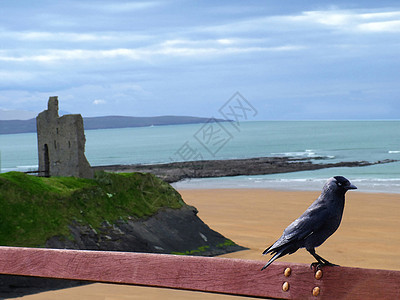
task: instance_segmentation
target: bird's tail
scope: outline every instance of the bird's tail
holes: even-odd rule
[[[270,248],[271,249],[273,245],[271,245],[271,246],[264,250],[262,254],[264,255],[270,252]]]
[[[276,253],[261,269],[261,271],[265,269],[275,260],[281,256],[284,251],[282,248],[281,250]],[[269,248],[265,250],[263,254],[267,253],[267,252]]]

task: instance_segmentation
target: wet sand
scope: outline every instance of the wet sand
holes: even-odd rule
[[[265,257],[261,255],[262,251],[280,236],[284,228],[300,215],[318,196],[320,192],[286,191],[278,191],[258,189],[225,189],[203,190],[183,190],[179,191],[186,203],[195,206],[199,211],[199,217],[213,229],[243,246],[251,249],[221,256],[223,257],[250,259],[267,261],[269,256]],[[357,191],[351,191],[347,193],[345,210],[342,223],[337,232],[321,246],[317,248],[317,253],[331,262],[344,266],[396,270],[400,270],[400,194],[368,194]],[[24,299],[108,299],[178,299],[239,299],[239,297],[177,290],[97,283],[90,285],[61,290],[53,291],[22,297]],[[281,258],[280,261],[307,263],[313,262],[313,257],[301,248],[297,253]]]

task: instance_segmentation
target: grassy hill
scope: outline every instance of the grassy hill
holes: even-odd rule
[[[75,221],[89,226],[95,229],[100,227],[104,221],[112,224],[118,220],[125,220],[154,215],[160,208],[180,208],[185,205],[179,193],[174,190],[171,186],[152,175],[139,173],[119,174],[100,172],[96,173],[95,179],[85,179],[70,177],[54,177],[48,178],[32,176],[17,172],[0,173],[0,245],[35,247],[43,247],[49,238],[55,236],[64,236],[72,239],[68,225]]]

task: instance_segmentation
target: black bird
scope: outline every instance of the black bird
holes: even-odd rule
[[[334,265],[320,256],[315,251],[315,247],[319,246],[336,231],[340,224],[344,208],[345,200],[345,193],[351,189],[358,189],[348,180],[341,176],[335,176],[327,181],[324,186],[321,194],[300,217],[290,224],[284,231],[281,237],[272,245],[265,250],[263,254],[271,253],[273,256],[261,270],[265,269],[275,260],[285,255],[294,253],[301,248],[305,248],[318,262],[311,265],[321,267],[325,265]]]

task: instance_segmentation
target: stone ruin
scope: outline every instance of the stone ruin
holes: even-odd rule
[[[88,161],[85,156],[85,137],[84,132],[83,119],[80,114],[65,115],[59,118],[58,111],[58,96],[48,98],[48,109],[43,111],[36,117],[38,145],[39,167],[39,175],[47,177],[52,176],[70,176],[88,178],[93,178],[93,171]]]

